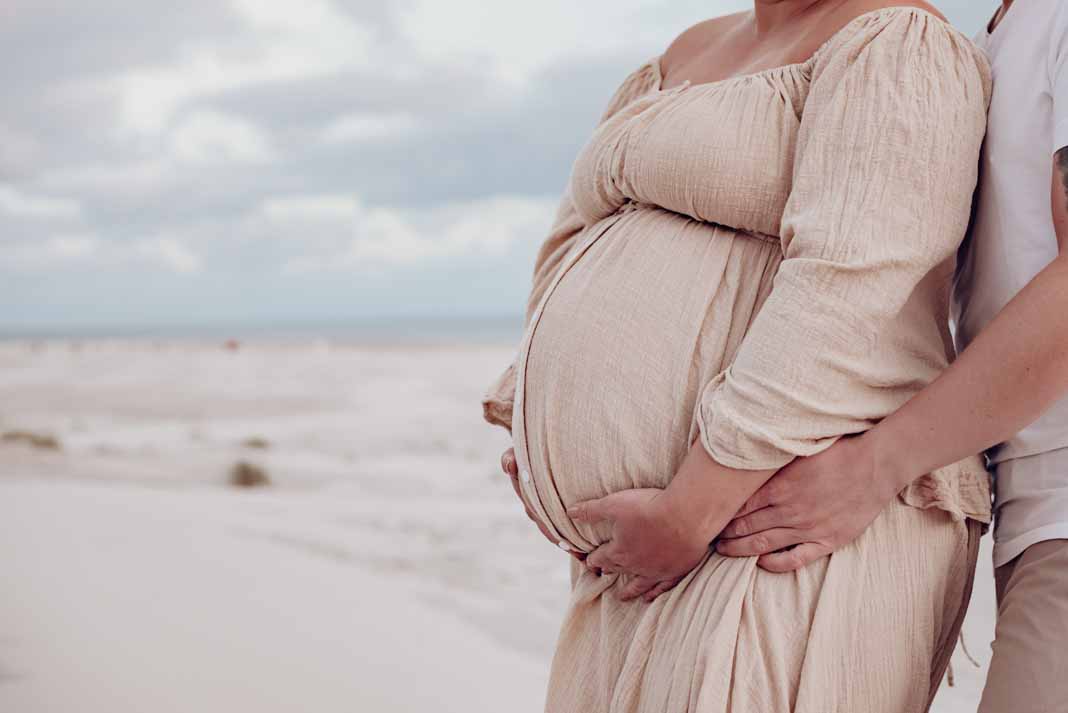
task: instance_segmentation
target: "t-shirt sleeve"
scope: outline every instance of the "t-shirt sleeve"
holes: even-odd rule
[[[970,213],[989,96],[989,69],[977,48],[929,13],[903,11],[888,13],[849,38],[820,51],[799,128],[792,186],[780,229],[784,255],[772,289],[745,336],[732,364],[704,387],[697,413],[701,442],[715,461],[732,468],[755,470],[779,468],[798,456],[815,454],[843,435],[864,431],[901,405],[908,393],[943,367],[946,357],[938,325],[940,303],[948,291],[953,256],[963,238]]]
[[[1056,2],[1056,9],[1051,20],[1051,31],[1049,47],[1049,77],[1053,122],[1051,154],[1056,152],[1068,145],[1068,9],[1065,2]]]
[[[531,282],[531,288],[527,298],[524,324],[529,325],[532,315],[585,225],[578,213],[569,192],[566,188],[559,203],[551,226],[536,255]],[[484,420],[492,424],[502,426],[510,432],[516,384],[515,363],[514,359],[493,381],[481,399]],[[656,82],[657,77],[658,57],[645,62],[627,75],[614,91],[598,122],[598,127]]]

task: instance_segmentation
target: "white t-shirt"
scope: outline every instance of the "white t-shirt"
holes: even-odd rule
[[[976,213],[971,234],[962,251],[954,290],[957,350],[963,349],[1028,282],[1059,254],[1051,213],[1050,188],[1053,153],[1068,144],[1068,0],[1015,0],[991,34],[984,28],[975,39],[991,61],[994,82],[987,133],[982,153]],[[1068,424],[1068,397],[1014,437],[987,453],[995,467],[995,567],[1007,562],[1038,541],[1068,537],[1068,449]]]

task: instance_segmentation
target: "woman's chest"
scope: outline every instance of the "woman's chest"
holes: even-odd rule
[[[590,223],[607,216],[629,201],[648,203],[703,221],[748,231],[777,235],[790,188],[799,122],[802,94],[790,86],[760,76],[704,85],[681,86],[664,92],[654,91],[637,99],[599,126],[578,156],[572,170],[570,190],[578,212]]]

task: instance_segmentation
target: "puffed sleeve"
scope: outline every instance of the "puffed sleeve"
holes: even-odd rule
[[[841,435],[862,432],[893,411],[936,376],[952,356],[941,333],[954,255],[967,230],[990,92],[990,69],[978,48],[934,15],[911,8],[877,13],[855,33],[826,45],[817,54],[800,124],[791,191],[780,228],[784,256],[770,294],[751,325],[731,365],[703,388],[696,412],[702,445],[717,462],[734,469],[777,469],[796,457],[820,452]]]
[[[533,271],[531,288],[526,303],[524,326],[528,326],[544,292],[552,281],[579,234],[585,226],[577,212],[569,192],[565,189],[559,203],[551,226],[536,255]],[[502,426],[510,432],[515,391],[515,364],[514,360],[494,380],[482,397],[483,419],[492,424]],[[598,122],[598,126],[659,81],[657,57],[645,62],[626,76],[616,88]]]

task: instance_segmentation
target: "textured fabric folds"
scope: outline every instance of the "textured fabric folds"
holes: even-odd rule
[[[705,391],[700,408],[703,442],[716,461],[737,468],[780,468],[794,457],[820,451],[841,434],[864,431],[939,374],[952,352],[945,317],[956,253],[967,228],[978,171],[977,158],[984,133],[989,82],[968,39],[948,31],[923,32],[929,16],[901,12],[882,31],[839,34],[812,62],[812,77],[798,132],[790,195],[780,225],[785,258],[775,278],[775,286],[728,370]],[[768,405],[775,405],[769,422]]]
[[[870,428],[933,380],[952,358],[947,308],[954,252],[965,235],[990,89],[989,67],[971,42],[926,10],[898,7],[866,13],[846,25],[804,62],[715,82],[664,89],[659,56],[626,76],[575,162],[549,235],[538,252],[519,353],[482,398],[484,418],[512,432],[524,495],[541,524],[565,547],[588,552],[606,540],[605,526],[572,522],[567,505],[632,487],[665,487],[695,440],[721,463],[744,471],[776,467],[827,447],[838,437]],[[925,710],[949,657],[966,606],[979,535],[990,518],[990,482],[978,456],[928,474],[906,490],[857,542],[797,574],[771,576],[752,561],[709,555],[681,585],[651,604],[616,600],[620,577],[598,577],[573,566],[573,594],[554,659],[547,710],[562,713],[894,712]]]

